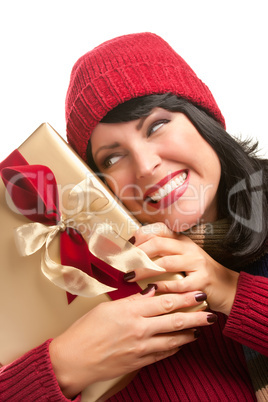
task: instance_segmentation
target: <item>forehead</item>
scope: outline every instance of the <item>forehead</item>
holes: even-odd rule
[[[135,126],[137,126],[138,122],[137,121],[131,122],[113,123],[99,123],[94,129],[91,136],[91,141],[92,149],[104,144],[108,142],[110,143],[114,140],[112,139],[117,136],[117,135],[128,127]]]

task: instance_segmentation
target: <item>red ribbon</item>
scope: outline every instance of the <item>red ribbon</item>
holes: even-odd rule
[[[0,164],[0,168],[2,179],[18,211],[32,221],[42,223],[48,225],[54,225],[59,222],[61,216],[58,203],[59,198],[57,184],[54,174],[47,166],[39,165],[29,165],[25,159],[17,149]],[[137,283],[126,283],[123,279],[124,273],[118,270],[101,260],[91,253],[86,242],[80,233],[75,228],[67,227],[64,231],[60,232],[60,248],[61,264],[75,267],[108,286],[118,289],[107,294],[114,300],[134,294],[141,290]],[[67,292],[68,305],[77,297]]]

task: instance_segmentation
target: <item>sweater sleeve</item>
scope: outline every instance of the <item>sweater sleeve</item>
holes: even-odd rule
[[[70,401],[62,393],[55,376],[50,359],[49,350],[51,339],[28,352],[24,355],[13,362],[0,368],[0,402],[7,401],[17,402],[38,400],[39,401],[46,401],[65,402]],[[72,400],[78,402],[82,399],[79,396]]]
[[[223,332],[227,336],[253,349],[266,356],[268,356],[268,333],[267,329],[268,321],[268,277],[251,275],[245,272],[241,272],[239,278],[237,291],[234,303]]]

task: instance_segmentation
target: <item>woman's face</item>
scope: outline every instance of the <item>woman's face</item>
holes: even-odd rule
[[[185,115],[178,112],[172,112],[159,108],[154,108],[150,115],[134,121],[121,123],[99,123],[92,133],[91,141],[93,157],[98,168],[104,175],[107,183],[111,189],[140,222],[144,223],[163,222],[172,230],[177,232],[186,230],[197,223],[217,220],[217,192],[221,173],[220,162],[214,150],[203,138]]]

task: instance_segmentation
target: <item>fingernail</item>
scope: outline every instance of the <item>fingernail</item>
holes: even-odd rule
[[[154,284],[150,284],[146,287],[148,288],[143,289],[140,293],[140,294],[144,295],[148,293],[154,289],[156,289],[156,285]]]
[[[196,329],[194,332],[194,338],[197,339],[201,334],[201,333],[200,329]]]
[[[131,271],[125,274],[124,275],[123,279],[125,280],[123,281],[128,281],[134,279],[136,275],[134,271]]]
[[[195,300],[198,302],[205,301],[207,299],[207,295],[204,293],[202,292],[195,295]]]
[[[210,323],[215,323],[218,319],[217,315],[215,314],[211,313],[207,315],[207,322]]]
[[[133,236],[127,241],[130,242],[132,244],[134,244],[136,240],[135,236]]]
[[[159,289],[157,288],[159,287],[155,284],[149,284],[146,286],[154,286],[155,290]]]

